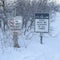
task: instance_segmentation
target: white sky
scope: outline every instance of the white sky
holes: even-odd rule
[[[53,0],[55,1],[59,4],[60,4],[60,0]]]

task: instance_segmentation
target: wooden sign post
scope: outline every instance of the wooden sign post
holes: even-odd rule
[[[20,47],[18,43],[18,36],[21,31],[22,27],[22,20],[23,20],[21,16],[17,16],[12,19],[13,20],[8,20],[9,29],[10,29],[13,34],[13,39],[14,47],[20,48],[18,47]]]

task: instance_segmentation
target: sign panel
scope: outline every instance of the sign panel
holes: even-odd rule
[[[8,23],[9,29],[12,29],[14,25],[14,20],[8,20]]]
[[[22,26],[22,21],[23,23],[22,18],[23,17],[18,17],[17,19],[16,17],[10,20],[8,20],[8,25],[11,30],[21,30]]]
[[[14,20],[14,30],[20,30],[22,27],[22,20]]]
[[[40,14],[35,14],[35,32],[37,32],[40,33],[38,32],[43,33],[48,33],[49,31],[49,14],[46,14],[42,13]]]

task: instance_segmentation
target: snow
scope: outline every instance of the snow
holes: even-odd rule
[[[54,30],[52,31],[52,35],[50,36],[49,34],[45,34],[43,38],[43,43],[41,46],[40,41],[39,33],[34,33],[33,37],[32,34],[28,34],[30,35],[27,34],[28,36],[30,39],[26,38],[28,37],[25,38],[26,37],[22,35],[20,36],[19,37],[19,46],[20,44],[21,48],[13,48],[12,45],[13,43],[11,41],[12,37],[12,33],[8,30],[7,32],[2,32],[1,28],[0,31],[0,60],[60,60],[60,27],[59,29],[60,19],[59,21],[60,17],[60,13],[56,13],[56,17],[54,17],[55,21],[53,22],[51,22],[51,26],[53,26]],[[1,40],[7,41],[9,41],[5,43]],[[11,47],[10,45],[11,43]]]

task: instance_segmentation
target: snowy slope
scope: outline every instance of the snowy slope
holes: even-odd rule
[[[40,44],[39,34],[36,33],[35,32],[33,37],[30,40],[27,39],[26,42],[24,36],[19,37],[19,44],[21,45],[21,48],[16,49],[16,48],[9,47],[9,48],[4,48],[3,46],[0,50],[0,60],[60,60],[60,27],[59,27],[59,24],[60,24],[60,13],[57,13],[55,18],[55,22],[52,23],[52,25],[54,29],[54,31],[52,32],[52,36],[49,35],[48,33],[47,35],[44,35],[44,37],[43,37],[43,44],[42,45]],[[0,30],[0,43],[2,38],[3,39],[3,34],[2,31]],[[12,37],[10,35],[11,35],[9,32],[8,33],[6,32],[7,33],[7,36],[9,35],[11,37],[7,39],[7,37],[4,38],[8,40],[9,39],[10,40]],[[0,45],[0,48],[2,44]],[[27,48],[24,47],[27,46]],[[21,38],[21,37],[23,37]],[[26,45],[24,46],[24,45]],[[10,34],[10,35],[9,34]],[[25,42],[24,41],[25,41]]]

